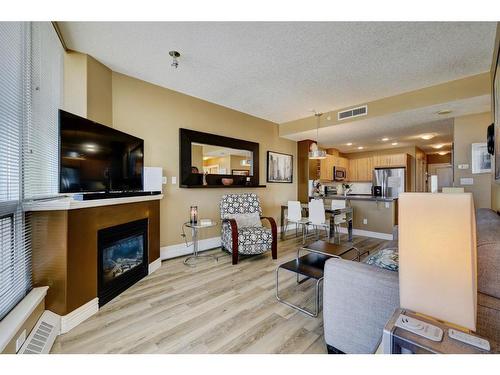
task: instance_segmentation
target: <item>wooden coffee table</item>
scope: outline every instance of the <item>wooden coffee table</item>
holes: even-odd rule
[[[350,243],[339,245],[319,240],[297,249],[297,257],[290,261],[279,265],[276,270],[276,297],[278,301],[287,305],[303,313],[312,317],[317,317],[320,310],[320,286],[324,277],[324,266],[326,261],[331,258],[342,258],[355,261],[359,261],[362,255],[368,253],[368,251],[362,252]],[[315,301],[314,310],[308,310],[283,299],[279,295],[279,269],[284,269],[297,274],[297,283],[301,283],[308,279],[312,279],[316,280],[315,287]],[[309,252],[301,257],[300,250]],[[300,275],[306,277],[300,281]]]

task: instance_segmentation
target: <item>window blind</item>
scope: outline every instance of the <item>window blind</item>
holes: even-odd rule
[[[0,320],[22,299],[31,288],[31,257],[30,238],[31,230],[29,216],[23,212],[23,200],[35,197],[57,194],[57,163],[58,159],[57,110],[61,99],[62,71],[62,49],[50,23],[0,22],[0,123],[0,316]]]

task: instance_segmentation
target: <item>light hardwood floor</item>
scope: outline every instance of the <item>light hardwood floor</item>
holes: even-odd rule
[[[184,257],[164,261],[160,269],[140,281],[100,309],[98,313],[68,333],[58,337],[51,353],[325,353],[322,317],[312,318],[278,302],[275,297],[275,270],[278,264],[293,258],[301,240],[290,235],[287,240],[278,242],[278,260],[272,260],[270,253],[260,256],[243,259],[235,266],[231,265],[231,257],[219,250],[211,250],[212,253],[220,255],[219,261],[202,261],[195,267],[188,267],[183,264]],[[312,306],[312,279],[297,285],[295,276],[282,271],[280,275],[280,294],[283,286],[283,295],[295,302]],[[375,250],[387,241],[355,236],[354,243],[361,249]]]

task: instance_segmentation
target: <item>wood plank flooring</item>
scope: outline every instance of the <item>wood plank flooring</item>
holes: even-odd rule
[[[275,270],[277,265],[293,258],[300,243],[300,237],[289,236],[287,240],[278,242],[278,260],[272,260],[270,252],[265,255],[241,259],[237,266],[232,266],[230,256],[218,249],[210,252],[221,256],[218,262],[211,260],[199,261],[196,267],[188,267],[183,264],[184,257],[164,261],[160,269],[140,281],[100,309],[98,313],[68,333],[58,337],[52,349],[52,353],[325,353],[322,314],[317,318],[311,318],[277,301],[275,297]],[[282,270],[280,274],[280,294],[283,287],[283,296],[311,308],[313,301],[313,280],[297,285],[295,275]],[[384,240],[355,236],[354,243],[361,249],[375,250],[384,244]]]

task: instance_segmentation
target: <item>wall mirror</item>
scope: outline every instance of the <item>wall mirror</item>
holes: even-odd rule
[[[254,142],[186,129],[180,129],[180,169],[181,187],[252,187],[259,186],[259,144]]]
[[[253,154],[250,150],[237,149],[198,143],[191,143],[192,167],[192,172],[194,173],[230,175],[253,176]]]

